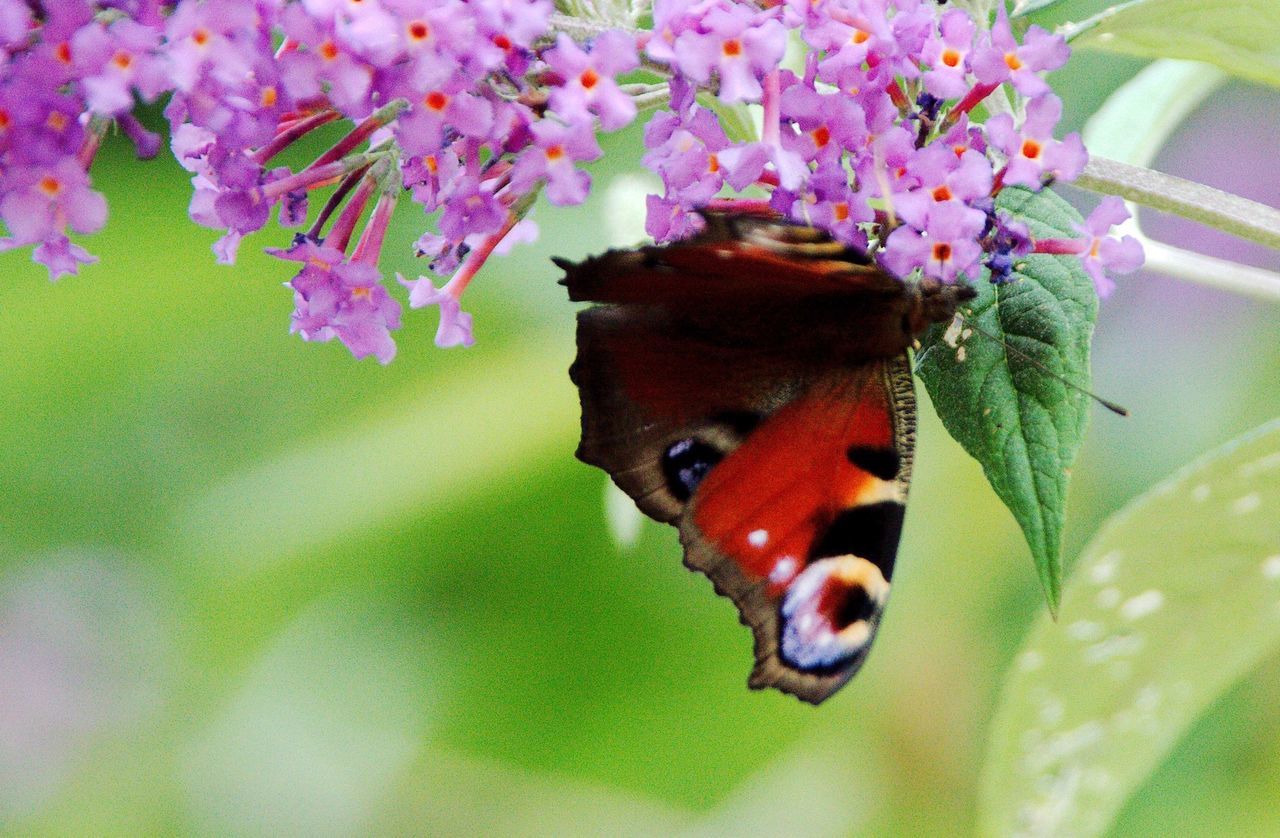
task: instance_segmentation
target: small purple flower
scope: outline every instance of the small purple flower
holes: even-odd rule
[[[472,316],[461,309],[459,300],[446,288],[436,288],[428,277],[420,277],[415,280],[407,280],[401,275],[397,274],[397,281],[410,290],[410,307],[415,309],[435,305],[439,307],[440,319],[435,340],[436,347],[445,348],[460,346],[470,347],[475,343],[472,331]]]
[[[577,162],[597,159],[602,153],[588,126],[562,126],[542,119],[531,127],[534,144],[522,152],[512,169],[512,187],[520,192],[527,191],[540,180],[545,180],[547,199],[554,205],[572,205],[580,203],[585,199],[591,180],[587,173],[576,167]]]
[[[980,212],[976,217],[971,210],[957,203],[940,203],[931,208],[922,232],[906,225],[897,228],[889,235],[880,258],[885,267],[897,275],[905,277],[918,268],[927,276],[949,283],[955,281],[960,274],[972,275],[982,254],[978,239],[986,219]]]
[[[919,229],[923,228],[928,211],[938,203],[951,202],[970,203],[989,197],[993,182],[993,173],[990,161],[983,155],[970,149],[957,156],[948,145],[935,142],[912,155],[906,166],[908,176],[915,180],[916,185],[894,199],[894,210],[906,221]],[[983,214],[978,209],[968,211]]]
[[[717,5],[706,8],[698,27],[685,30],[675,40],[673,54],[680,71],[699,84],[708,83],[713,73],[719,78],[719,98],[726,102],[758,101],[762,93],[760,78],[767,72],[776,68],[785,50],[786,30],[771,12],[757,12],[745,4]]]
[[[1057,69],[1065,64],[1071,52],[1063,38],[1052,34],[1037,26],[1031,26],[1026,34],[1024,44],[1019,45],[1013,35],[1003,4],[999,4],[996,22],[990,34],[991,43],[976,50],[972,60],[973,71],[978,80],[986,84],[1012,83],[1017,91],[1027,97],[1037,97],[1049,93],[1049,85],[1036,73]]]
[[[1126,235],[1119,239],[1109,236],[1112,227],[1126,221],[1130,215],[1122,199],[1107,195],[1081,225],[1074,225],[1076,230],[1084,235],[1083,239],[1074,240],[1080,243],[1080,253],[1084,268],[1093,280],[1100,297],[1107,297],[1114,289],[1114,282],[1107,276],[1106,271],[1123,274],[1132,272],[1140,267],[1144,260],[1143,248],[1139,241],[1132,236]]]
[[[695,106],[685,120],[673,113],[657,113],[645,128],[645,144],[652,150],[643,157],[644,165],[661,175],[668,196],[692,206],[704,204],[718,193],[724,183],[725,177],[719,154],[730,145],[714,113]]]
[[[838,167],[822,168],[810,179],[807,192],[792,204],[787,213],[792,218],[825,230],[837,239],[847,244],[864,249],[867,244],[867,237],[859,225],[872,221],[875,215],[865,196],[853,190],[843,169]]]
[[[567,36],[561,33],[554,48],[546,52],[547,65],[565,81],[551,89],[548,102],[552,110],[570,122],[589,122],[590,114],[596,114],[604,131],[612,131],[622,128],[635,118],[636,108],[634,101],[619,89],[613,76],[633,70],[639,64],[634,39],[616,31],[609,31],[596,38],[588,55]]]
[[[987,256],[985,263],[991,272],[990,281],[995,284],[1007,283],[1013,280],[1012,273],[1019,258],[1031,252],[1033,245],[1028,227],[1024,223],[1016,221],[1004,214],[992,214],[993,228],[987,248]]]
[[[849,97],[839,94],[822,95],[806,84],[798,82],[786,87],[781,96],[780,109],[782,118],[793,121],[800,130],[800,135],[783,133],[784,143],[807,161],[818,160],[833,162],[846,150],[862,151],[868,136],[865,114],[860,106]]]
[[[402,157],[402,173],[404,185],[412,190],[413,197],[426,211],[431,212],[438,208],[442,194],[448,191],[450,186],[462,171],[462,164],[452,147],[437,151]]]
[[[654,195],[648,195],[646,199],[646,214],[645,231],[658,243],[683,239],[702,229],[703,223],[701,216],[680,202]]]
[[[96,232],[105,224],[107,209],[105,197],[91,189],[88,175],[74,158],[65,158],[50,167],[21,167],[5,173],[0,191],[0,217],[6,224],[14,243],[18,245],[52,241],[64,237],[67,226],[81,234]]]
[[[1078,134],[1074,132],[1059,142],[1053,139],[1053,132],[1060,118],[1062,110],[1061,100],[1051,94],[1033,100],[1027,104],[1026,118],[1019,130],[1015,130],[1012,116],[1001,113],[987,122],[987,132],[992,144],[1007,156],[1008,161],[1003,180],[1004,185],[1023,185],[1034,190],[1040,189],[1048,177],[1070,182],[1078,176],[1087,162],[1087,155]]]
[[[468,80],[458,73],[451,70],[420,82],[420,90],[425,91],[412,100],[410,110],[398,118],[394,127],[394,133],[402,149],[409,155],[428,154],[436,152],[446,143],[446,137],[460,136],[480,140],[487,139],[493,128],[495,120],[495,108],[490,101],[467,90]]]
[[[132,92],[136,88],[145,100],[153,99],[166,89],[168,81],[164,64],[158,55],[159,31],[122,17],[108,27],[97,25],[83,26],[72,39],[72,57],[90,108],[96,113],[114,115],[131,110],[134,104]]]
[[[389,331],[400,328],[401,306],[382,286],[378,272],[372,265],[360,262],[348,262],[341,251],[303,240],[288,251],[275,251],[275,255],[304,263],[302,270],[287,285],[294,290],[295,306],[290,330],[306,340],[323,342],[338,338],[358,359],[372,354],[384,365],[395,357],[396,347]]]
[[[460,242],[469,235],[476,233],[492,233],[500,229],[506,221],[508,214],[506,207],[479,178],[469,174],[459,174],[445,196],[444,208],[437,225],[442,234],[454,242]]]
[[[972,49],[975,27],[973,20],[967,12],[957,9],[952,9],[942,16],[936,33],[931,34],[926,42],[921,58],[928,68],[923,78],[926,91],[939,99],[954,99],[963,96],[969,89],[967,74],[969,55]]]

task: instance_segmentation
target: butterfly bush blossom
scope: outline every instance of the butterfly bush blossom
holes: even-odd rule
[[[994,205],[1004,187],[1039,188],[1078,176],[1087,159],[1078,135],[1054,138],[1062,108],[1041,75],[1066,63],[1064,40],[1032,26],[1019,44],[1002,9],[988,22],[926,0],[665,0],[613,10],[606,23],[593,3],[571,15],[537,0],[0,0],[0,250],[28,246],[55,279],[95,259],[68,236],[101,229],[108,211],[89,174],[98,147],[110,129],[124,133],[144,159],[156,155],[162,139],[132,113],[139,102],[163,101],[172,153],[192,177],[191,219],[223,233],[212,249],[220,262],[233,263],[242,239],[275,219],[296,232],[291,244],[266,251],[301,268],[286,285],[293,294],[292,331],[309,341],[340,340],[356,356],[392,360],[405,296],[411,308],[437,307],[439,346],[470,345],[473,329],[459,297],[489,256],[531,236],[528,213],[540,194],[552,205],[581,204],[592,185],[583,165],[602,156],[598,133],[619,130],[655,108],[644,129],[644,164],[662,179],[662,193],[648,197],[646,230],[659,242],[686,236],[700,227],[705,207],[765,210],[814,226],[872,254],[891,272],[952,282],[962,277],[1009,281],[1021,257],[1034,251],[1078,255],[1102,293],[1112,286],[1103,270],[1132,271],[1143,258],[1136,240],[1109,238],[1110,227],[1127,217],[1121,201],[1107,201],[1078,230],[1082,238],[1040,240]],[[391,282],[377,269],[391,215],[402,196],[420,206],[423,232],[414,244],[426,275]],[[294,168],[278,163],[281,153],[315,131],[332,143],[309,163]],[[758,137],[741,128],[752,121],[745,105],[761,105]],[[795,40],[806,47],[797,58],[784,58]],[[991,117],[980,123],[971,116],[979,105]]]

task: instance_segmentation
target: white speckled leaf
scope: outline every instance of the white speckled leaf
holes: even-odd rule
[[[1042,616],[1014,663],[993,723],[984,775],[981,820],[984,835],[1098,835],[1105,831],[1130,795],[1145,781],[1209,704],[1280,646],[1280,421],[1275,421],[1213,453],[1156,487],[1114,516],[1092,542],[1064,588],[1059,623]]]

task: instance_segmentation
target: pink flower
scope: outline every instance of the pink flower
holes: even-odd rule
[[[922,269],[925,275],[946,282],[954,282],[960,274],[974,276],[982,253],[978,238],[982,231],[985,219],[981,214],[976,216],[966,208],[954,203],[940,203],[929,209],[923,230],[904,225],[894,230],[889,236],[880,258],[885,267],[899,276],[907,276],[917,269]]]
[[[595,39],[589,54],[578,47],[568,36],[561,34],[554,48],[545,55],[548,66],[565,80],[550,91],[549,104],[554,111],[570,122],[590,122],[590,115],[595,113],[605,131],[613,131],[628,125],[636,116],[636,107],[633,100],[622,93],[614,79],[616,75],[633,70],[638,64],[634,40],[620,32],[606,32]]]
[[[990,34],[991,43],[976,50],[972,60],[973,71],[980,82],[992,84],[1011,82],[1017,91],[1027,97],[1041,96],[1049,92],[1049,86],[1037,73],[1056,69],[1064,65],[1071,53],[1062,37],[1053,35],[1038,26],[1031,26],[1026,35],[1024,44],[1019,45],[1014,38],[1003,4],[999,4],[996,22]]]
[[[1012,116],[1003,113],[988,121],[987,130],[992,144],[1007,156],[1008,164],[1002,181],[1007,185],[1023,185],[1034,190],[1040,189],[1048,177],[1069,181],[1077,177],[1087,163],[1087,155],[1078,134],[1073,132],[1060,142],[1053,139],[1053,132],[1061,116],[1062,102],[1055,96],[1049,94],[1028,102],[1026,117],[1019,129],[1015,130]]]

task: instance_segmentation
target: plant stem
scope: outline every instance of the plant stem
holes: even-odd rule
[[[1280,303],[1280,274],[1270,271],[1186,250],[1139,235],[1147,258],[1143,267],[1171,277],[1272,303]]]
[[[1204,185],[1149,169],[1097,157],[1089,161],[1083,174],[1073,184],[1100,193],[1117,195],[1125,199],[1151,208],[1173,213],[1242,238],[1280,250],[1280,211],[1266,205]]]

